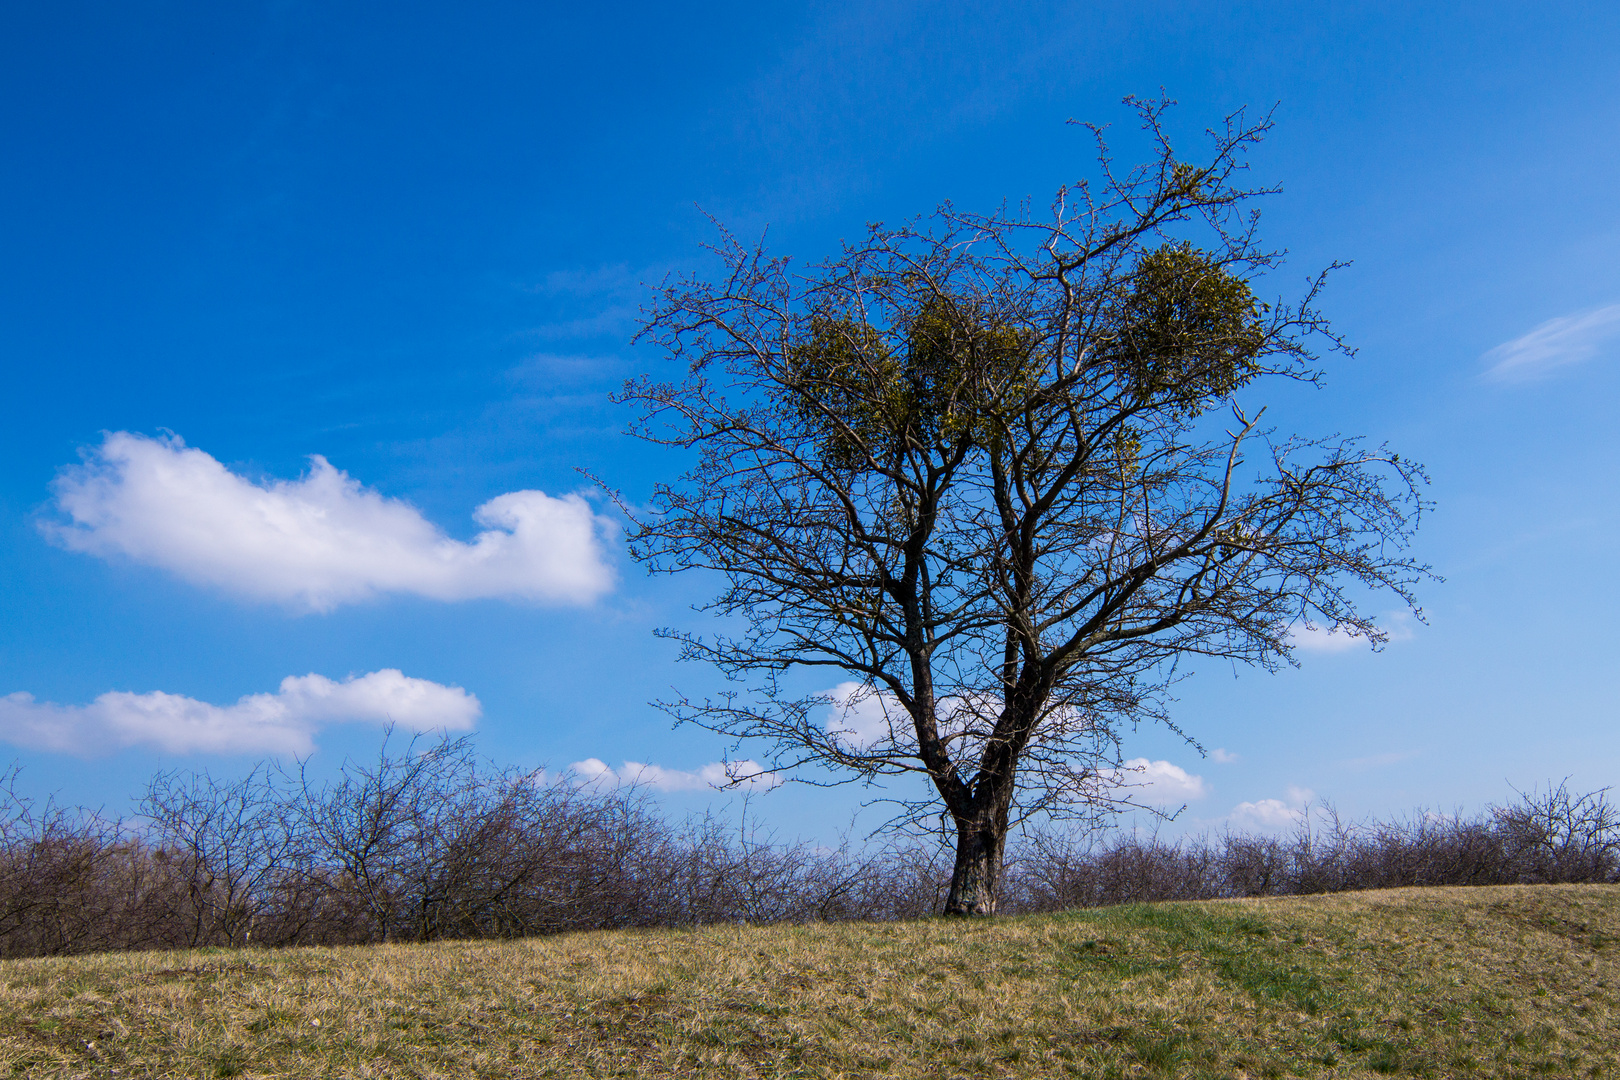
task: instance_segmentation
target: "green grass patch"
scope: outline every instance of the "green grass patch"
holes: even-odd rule
[[[1333,999],[1323,980],[1324,959],[1303,946],[1303,935],[1291,935],[1292,940],[1277,938],[1268,922],[1253,914],[1214,905],[1135,905],[1111,910],[1106,917],[1159,933],[1163,949],[1175,954],[1193,954],[1223,979],[1259,998],[1285,1003],[1314,1015]]]

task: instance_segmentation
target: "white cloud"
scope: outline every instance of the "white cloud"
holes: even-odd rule
[[[1309,652],[1324,653],[1338,653],[1357,648],[1366,648],[1370,645],[1365,637],[1352,636],[1346,632],[1301,622],[1289,630],[1289,642],[1294,648]]]
[[[482,711],[477,698],[464,689],[406,676],[398,669],[385,669],[338,682],[317,674],[286,677],[277,693],[251,694],[226,707],[160,691],[139,694],[119,691],[104,693],[87,706],[69,706],[37,702],[30,693],[14,693],[0,699],[0,739],[25,747],[89,756],[136,745],[154,746],[171,753],[237,753],[308,754],[313,748],[313,733],[324,724],[349,721],[396,724],[414,730],[471,728]]]
[[[894,697],[853,681],[845,681],[822,693],[832,705],[826,723],[827,732],[852,749],[866,750],[885,744],[893,737],[903,744],[911,728],[910,717]]]
[[[553,497],[532,489],[503,494],[479,506],[472,517],[487,529],[469,543],[450,538],[409,504],[369,490],[316,454],[304,478],[253,483],[177,437],[154,439],[118,431],[108,434],[82,465],[65,469],[54,484],[57,508],[71,521],[43,525],[49,536],[70,549],[104,557],[120,555],[168,570],[193,583],[220,587],[241,595],[321,612],[382,593],[409,593],[446,601],[489,597],[586,605],[613,587],[602,538],[608,526],[579,494]]]
[[[1228,815],[1228,820],[1232,825],[1242,828],[1272,829],[1291,826],[1303,820],[1303,812],[1278,799],[1268,798],[1252,802],[1248,801],[1237,804]]]
[[[1601,346],[1620,335],[1620,302],[1548,320],[1522,336],[1498,346],[1486,353],[1483,359],[1490,365],[1484,374],[1487,378],[1501,382],[1525,381],[1539,377],[1555,369],[1589,360],[1596,356]]]
[[[1121,794],[1127,796],[1134,802],[1151,805],[1163,805],[1192,801],[1206,797],[1210,790],[1201,776],[1189,774],[1186,770],[1167,761],[1136,758],[1125,762],[1122,768],[1115,770],[1105,770],[1107,777],[1121,785]]]
[[[1343,630],[1329,628],[1301,621],[1289,629],[1289,642],[1293,647],[1307,652],[1324,653],[1339,653],[1359,648],[1370,648],[1371,644],[1366,636],[1354,636]],[[1404,610],[1384,611],[1377,619],[1387,643],[1407,641],[1414,637],[1412,612]]]
[[[911,718],[892,695],[849,680],[821,693],[830,704],[824,723],[829,734],[851,750],[897,749],[904,751],[916,745]],[[1125,761],[1121,768],[1100,770],[1098,795],[1124,797],[1144,805],[1166,805],[1201,799],[1210,794],[1205,780],[1166,760],[1150,760],[1144,757]],[[938,703],[939,728],[945,734],[987,729],[1000,711],[1001,703],[992,697],[945,696]]]
[[[710,763],[694,771],[675,770],[626,760],[617,771],[599,759],[589,758],[572,764],[568,770],[584,784],[606,786],[633,785],[665,792],[726,789],[733,786],[748,790],[768,790],[784,782],[779,775],[750,760]]]
[[[1214,762],[1222,764],[1229,764],[1237,762],[1241,759],[1241,755],[1227,750],[1223,748],[1216,748],[1211,753],[1210,757]]]
[[[1315,794],[1311,789],[1289,784],[1285,792],[1286,799],[1269,798],[1239,803],[1228,814],[1226,820],[1228,824],[1239,829],[1271,830],[1292,827],[1304,821],[1309,804],[1314,800]]]
[[[542,391],[548,396],[555,394],[560,386],[578,387],[580,383],[597,382],[626,370],[627,365],[617,357],[609,355],[542,353],[531,356],[506,371],[506,377],[516,385]]]
[[[907,751],[916,744],[913,720],[895,696],[858,682],[846,681],[820,693],[830,704],[824,722],[825,730],[848,749],[862,751],[878,749]],[[937,700],[936,719],[940,733],[948,737],[966,732],[986,733],[994,726],[1002,708],[1001,700],[987,694],[944,695]]]
[[[1362,771],[1390,766],[1409,760],[1417,756],[1417,751],[1393,751],[1342,761],[1341,766],[1353,771]]]

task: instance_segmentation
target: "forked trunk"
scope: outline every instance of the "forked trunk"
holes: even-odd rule
[[[943,914],[950,916],[991,916],[996,914],[1006,833],[1004,815],[986,814],[957,821],[958,837],[956,862]]]

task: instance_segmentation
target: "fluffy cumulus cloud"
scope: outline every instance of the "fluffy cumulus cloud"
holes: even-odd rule
[[[27,692],[0,697],[0,739],[24,747],[90,756],[141,744],[173,753],[235,753],[308,754],[313,748],[313,733],[326,724],[344,722],[392,723],[416,731],[471,728],[482,711],[477,698],[462,688],[406,676],[395,668],[337,681],[315,674],[284,678],[278,692],[254,694],[223,706],[160,691],[146,693],[110,692],[81,707],[38,702]]]
[[[1120,769],[1106,770],[1108,778],[1119,786],[1113,794],[1139,804],[1161,806],[1197,800],[1209,795],[1209,788],[1203,779],[1168,761],[1137,758],[1126,761]]]
[[[892,695],[875,691],[870,687],[850,680],[823,692],[830,705],[824,720],[827,732],[852,749],[862,750],[891,744],[902,748],[914,744],[910,718]],[[1198,800],[1210,794],[1205,780],[1166,760],[1150,760],[1146,757],[1127,760],[1120,768],[1103,770],[1102,779],[1110,795],[1144,805],[1159,806]],[[940,700],[941,728],[946,731],[960,730],[974,717],[995,713],[998,703],[988,700],[973,709],[963,699],[948,697]],[[1217,760],[1236,760],[1235,756],[1225,758],[1226,751],[1217,751]]]
[[[1497,346],[1485,355],[1486,377],[1499,382],[1515,382],[1531,380],[1563,367],[1594,359],[1605,346],[1620,339],[1620,302],[1548,320],[1520,337]]]
[[[902,744],[908,741],[910,719],[893,695],[881,693],[858,682],[845,681],[822,693],[830,705],[825,721],[825,730],[848,747],[859,750],[871,749],[892,739]]]
[[[473,520],[486,528],[469,543],[450,538],[410,505],[367,488],[317,455],[303,478],[254,483],[176,437],[156,439],[118,431],[90,452],[82,465],[65,469],[54,485],[55,506],[67,520],[43,526],[64,547],[104,557],[120,556],[163,568],[193,583],[219,587],[243,596],[321,612],[383,593],[407,593],[447,601],[490,597],[565,604],[588,604],[614,584],[602,540],[608,526],[579,494],[555,497],[533,490],[506,493],[477,507]]]
[[[1230,823],[1240,828],[1270,830],[1295,825],[1304,819],[1302,811],[1289,805],[1285,801],[1273,798],[1248,801],[1237,804],[1227,817]]]
[[[1253,801],[1247,801],[1237,804],[1227,816],[1227,823],[1238,830],[1272,831],[1294,827],[1304,821],[1314,794],[1310,789],[1289,785],[1285,799],[1269,798]]]
[[[858,682],[845,681],[819,694],[830,704],[823,717],[824,727],[828,734],[850,750],[897,749],[904,750],[915,746],[914,722],[896,697]],[[1001,710],[1001,701],[987,696],[949,696],[938,699],[937,716],[940,731],[947,736],[972,729],[984,730]]]
[[[710,763],[694,771],[667,769],[660,766],[627,761],[616,771],[599,759],[590,758],[570,765],[569,772],[583,784],[609,786],[631,785],[667,792],[736,788],[744,790],[767,790],[783,782],[779,775],[750,760]]]

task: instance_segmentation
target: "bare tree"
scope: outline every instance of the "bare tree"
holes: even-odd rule
[[[1381,642],[1385,636],[1360,604],[1386,590],[1417,611],[1411,589],[1426,571],[1404,551],[1421,509],[1419,466],[1353,439],[1285,437],[1263,427],[1252,396],[1273,381],[1318,379],[1316,344],[1345,348],[1315,308],[1320,276],[1297,303],[1261,303],[1253,287],[1280,259],[1256,240],[1255,188],[1243,187],[1245,154],[1270,125],[1231,116],[1200,164],[1176,156],[1158,103],[1136,103],[1154,150],[1146,165],[1121,172],[1097,129],[1101,180],[1060,190],[1049,217],[1012,209],[979,216],[950,208],[897,228],[876,225],[832,259],[801,271],[720,231],[721,276],[667,281],[646,313],[639,337],[689,366],[681,380],[628,383],[620,399],[639,408],[634,434],[695,453],[695,464],[632,516],[631,552],[655,571],[718,570],[726,585],[708,608],[743,628],[732,637],[676,633],[685,658],[711,661],[748,691],[662,703],[677,717],[735,737],[765,740],[777,767],[828,766],[851,779],[920,774],[932,790],[904,803],[903,819],[921,821],[944,806],[957,848],[946,913],[994,914],[1008,828],[1032,812],[1084,813],[1119,797],[1118,740],[1122,727],[1150,719],[1170,725],[1166,692],[1184,658],[1203,655],[1272,668],[1291,659],[1291,631],[1303,622]],[[827,684],[837,677],[856,684],[829,719]]]
[[[950,879],[949,851],[924,835],[898,834],[879,851],[776,841],[743,817],[736,823],[709,814],[676,826],[659,817],[643,789],[607,787],[475,762],[459,742],[382,749],[375,763],[344,763],[345,779],[315,788],[266,765],[239,783],[169,772],[153,779],[145,809],[163,811],[137,829],[80,808],[32,800],[18,790],[16,768],[0,771],[0,958],[204,945],[244,945],[267,946],[512,936],[634,926],[914,918],[938,911]],[[1349,822],[1327,805],[1307,809],[1291,834],[1187,837],[1166,844],[1153,832],[1116,832],[1109,836],[1053,825],[1031,828],[1007,854],[1000,909],[1022,913],[1146,901],[1288,895],[1395,887],[1620,881],[1620,819],[1603,790],[1577,795],[1560,782],[1473,815],[1417,810],[1401,818]]]

